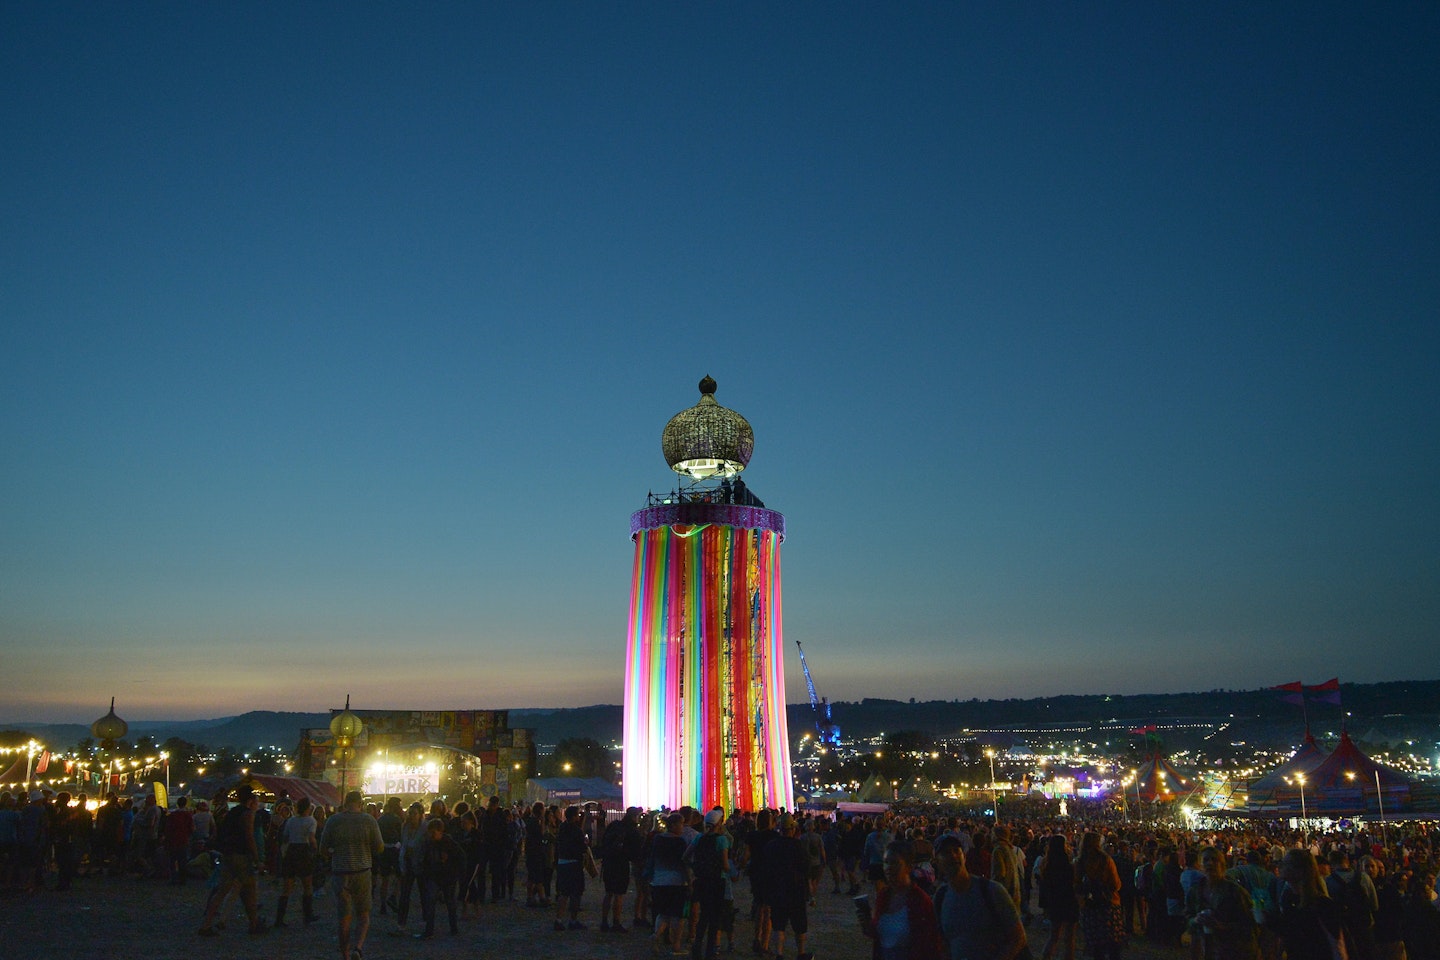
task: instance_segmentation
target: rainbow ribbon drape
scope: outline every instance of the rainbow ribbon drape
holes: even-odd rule
[[[784,520],[771,510],[756,510],[753,527],[727,522],[660,523],[636,529],[625,681],[623,788],[625,803],[649,808],[691,806],[704,810],[719,805],[729,809],[794,808],[784,698],[781,586],[779,559]],[[727,521],[737,520],[734,506],[714,514]],[[692,508],[686,519],[702,520]]]

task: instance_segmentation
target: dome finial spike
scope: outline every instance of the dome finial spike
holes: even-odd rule
[[[699,390],[702,395],[712,396],[716,393],[717,387],[716,381],[707,373],[699,383]]]

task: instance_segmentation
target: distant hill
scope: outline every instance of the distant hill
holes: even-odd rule
[[[287,751],[294,750],[298,744],[300,728],[328,725],[330,713],[313,713],[253,711],[239,716],[189,721],[131,721],[126,739],[132,743],[145,736],[151,736],[158,742],[177,737],[212,750],[226,747],[243,750],[266,745],[276,745]],[[21,729],[50,746],[66,749],[91,736],[89,725],[7,723],[0,726],[2,730]]]
[[[939,737],[957,736],[966,731],[1095,727],[1100,730],[1188,721],[1230,721],[1236,738],[1255,744],[1294,744],[1303,728],[1300,710],[1285,703],[1271,690],[1217,690],[1193,693],[1132,695],[1074,695],[1027,699],[910,702],[884,699],[832,703],[833,715],[847,738],[865,738],[900,730],[918,730]],[[1347,712],[1349,727],[1357,736],[1370,733],[1388,740],[1414,739],[1433,744],[1440,721],[1440,680],[1341,685],[1342,707],[1319,705],[1310,707],[1311,726],[1319,734],[1338,729]],[[255,711],[234,717],[189,721],[131,722],[129,740],[150,734],[159,742],[173,735],[206,747],[244,749],[272,744],[291,751],[298,745],[300,729],[327,726],[331,714]],[[552,745],[565,738],[589,737],[609,746],[623,738],[623,709],[619,704],[581,707],[510,709],[510,726],[534,729],[537,744]],[[0,730],[23,729],[53,747],[68,748],[91,734],[84,724],[0,724]],[[809,727],[814,719],[808,704],[790,704],[786,710],[792,732]]]

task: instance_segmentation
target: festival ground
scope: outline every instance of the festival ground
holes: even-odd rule
[[[234,900],[225,907],[226,928],[216,939],[196,936],[205,890],[199,881],[183,887],[133,879],[89,878],[63,894],[49,890],[34,896],[0,901],[0,953],[9,960],[49,960],[60,955],[70,960],[249,960],[335,960],[339,956],[330,896],[316,900],[322,920],[308,927],[297,921],[259,937],[248,936],[243,911]],[[459,936],[448,936],[442,908],[437,936],[428,942],[398,935],[393,915],[377,915],[363,955],[368,960],[476,960],[544,960],[550,958],[613,960],[644,960],[653,956],[648,930],[619,934],[598,931],[599,890],[587,891],[582,919],[590,930],[554,932],[552,911],[525,908],[523,903],[487,904],[479,920],[462,921]],[[810,948],[819,960],[869,960],[871,944],[859,934],[849,896],[831,894],[825,888],[811,914]],[[1135,960],[1180,960],[1182,951],[1163,949],[1136,937],[1124,955]],[[749,897],[742,891],[734,955],[736,959],[751,958],[751,925],[743,916]],[[261,882],[261,904],[272,919],[277,891],[269,880]],[[1039,957],[1047,930],[1037,918],[1030,926],[1031,948]],[[418,903],[408,933],[419,930]],[[796,954],[792,936],[786,944],[787,959]]]

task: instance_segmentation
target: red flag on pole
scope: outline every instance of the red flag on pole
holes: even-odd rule
[[[1341,704],[1339,683],[1338,678],[1333,678],[1321,684],[1306,686],[1305,691],[1311,695],[1309,699],[1313,702],[1337,705]]]
[[[1282,694],[1281,701],[1296,706],[1304,706],[1303,691],[1305,686],[1299,681],[1274,686],[1270,689]]]
[[[47,771],[51,755],[49,751],[45,749],[40,756],[36,765],[34,772],[38,774],[43,773]]]

